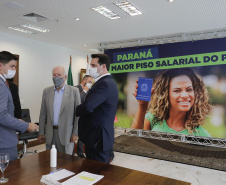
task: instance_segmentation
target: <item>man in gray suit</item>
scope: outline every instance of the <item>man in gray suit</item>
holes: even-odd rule
[[[26,131],[32,132],[38,129],[37,125],[33,123],[28,123],[21,120],[15,118],[14,115],[14,107],[12,95],[8,86],[6,83],[6,79],[10,79],[13,78],[16,72],[17,60],[19,59],[9,52],[5,51],[1,51],[3,52],[0,52],[0,153],[8,153],[9,155],[10,161],[15,160],[19,157],[17,157],[18,152],[17,150],[18,138],[16,132],[16,131],[20,131],[22,133]]]
[[[80,94],[78,88],[64,84],[67,78],[64,67],[60,66],[55,66],[52,72],[54,86],[44,89],[43,93],[42,102],[40,113],[39,124],[39,135],[38,137],[39,141],[46,141],[46,149],[50,150],[53,144],[57,147],[57,151],[72,155],[74,147],[74,143],[77,139],[77,135],[78,117],[75,116],[75,111],[76,107],[80,104]]]

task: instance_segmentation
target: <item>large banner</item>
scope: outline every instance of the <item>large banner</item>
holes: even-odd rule
[[[156,46],[147,46],[139,47],[108,50],[104,52],[110,56],[112,63],[110,67],[110,71],[118,85],[119,95],[118,110],[117,110],[115,126],[122,127],[149,130],[182,134],[187,134],[208,137],[222,138],[226,140],[226,45],[226,38],[215,39],[191,42],[164,44]],[[151,100],[147,101],[137,100],[135,96],[138,77],[153,78],[153,88],[151,94]]]

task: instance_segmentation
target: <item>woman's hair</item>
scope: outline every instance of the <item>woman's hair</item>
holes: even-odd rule
[[[190,134],[194,132],[196,128],[203,124],[205,117],[209,112],[211,107],[209,103],[209,99],[208,92],[201,78],[195,73],[193,69],[189,68],[184,68],[182,69],[171,69],[165,70],[155,79],[153,87],[155,89],[153,94],[151,98],[151,102],[149,104],[150,111],[155,117],[152,122],[152,124],[155,124],[160,121],[161,122],[168,119],[169,117],[170,106],[169,93],[169,89],[170,83],[172,78],[183,75],[188,76],[191,81],[193,86],[195,99],[194,98],[194,103],[190,110],[187,112],[186,117],[185,126],[187,130],[188,130]]]

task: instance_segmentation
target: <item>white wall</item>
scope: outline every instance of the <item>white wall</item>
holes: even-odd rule
[[[41,104],[42,93],[44,88],[53,85],[52,78],[52,68],[57,65],[61,65],[65,67],[66,73],[67,73],[69,65],[70,59],[70,54],[72,57],[72,69],[74,85],[77,85],[79,82],[79,74],[81,68],[86,68],[86,58],[88,53],[83,52],[74,50],[61,46],[38,41],[0,32],[0,51],[8,51],[14,54],[18,54],[20,56],[19,61],[19,93],[21,101],[22,108],[30,108],[31,118],[32,122],[38,122]]]

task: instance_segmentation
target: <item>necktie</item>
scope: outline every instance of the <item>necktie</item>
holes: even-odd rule
[[[8,86],[9,88],[9,84],[8,81],[5,81]]]

